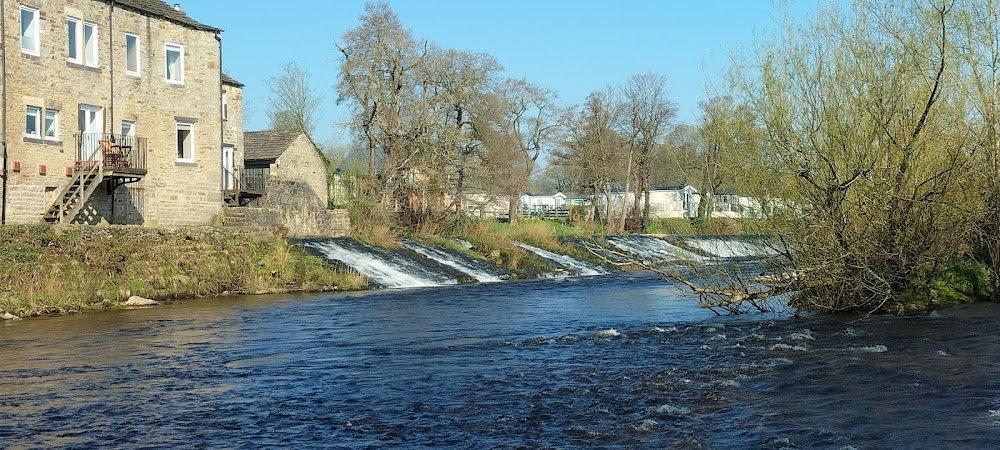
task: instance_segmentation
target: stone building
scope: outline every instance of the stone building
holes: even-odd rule
[[[224,168],[238,166],[242,121],[241,107],[233,108],[235,98],[242,96],[239,83],[223,76],[221,69],[221,30],[195,21],[177,7],[157,0],[5,0],[4,9],[2,72],[0,83],[7,94],[1,119],[6,153],[4,160],[3,219],[10,223],[57,222],[97,223],[102,221],[163,227],[211,224],[220,213],[225,185]],[[231,147],[229,166],[224,165],[224,143]]]
[[[234,193],[235,199],[227,202],[231,207],[224,208],[224,225],[228,227],[252,227],[277,230],[287,235],[297,237],[344,236],[350,232],[350,222],[345,209],[329,209],[329,191],[327,185],[327,165],[318,148],[304,131],[273,131],[244,132],[243,168],[238,179],[238,194]]]
[[[259,171],[268,176],[268,180],[281,180],[305,183],[324,206],[328,204],[327,169],[319,149],[304,131],[282,131],[272,130],[267,131],[245,132],[244,137],[245,146],[244,165],[247,171]]]
[[[228,195],[239,191],[240,183],[240,174],[243,164],[244,145],[243,116],[243,85],[223,72],[222,77],[223,90],[222,97],[223,147],[222,157],[223,175],[223,189]]]

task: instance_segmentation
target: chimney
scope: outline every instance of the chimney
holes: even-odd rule
[[[179,3],[175,3],[174,5],[173,3],[173,9],[176,11],[181,11],[181,5]]]

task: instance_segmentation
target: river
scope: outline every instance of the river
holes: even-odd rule
[[[334,294],[215,298],[183,301],[154,308],[126,310],[0,324],[0,447],[23,448],[712,448],[993,448],[1000,446],[1000,306],[971,305],[913,317],[832,318],[716,317],[649,273],[622,273],[601,276]]]

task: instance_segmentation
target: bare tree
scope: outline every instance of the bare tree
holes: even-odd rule
[[[477,138],[485,145],[484,167],[486,179],[508,197],[508,213],[512,223],[517,220],[520,196],[528,186],[537,161],[541,154],[555,146],[561,126],[562,112],[556,103],[556,94],[521,79],[509,79],[502,82],[496,89],[478,108],[479,121],[476,127]]]
[[[581,110],[576,113],[568,130],[568,136],[560,151],[556,152],[555,159],[568,167],[581,191],[592,193],[595,197],[592,202],[594,208],[593,215],[598,218],[603,211],[603,220],[610,228],[620,230],[617,226],[621,224],[612,217],[615,212],[612,190],[622,186],[625,176],[625,161],[627,143],[614,127],[621,115],[621,103],[614,88],[609,87],[590,94]],[[624,204],[619,214],[624,217],[625,211]],[[602,202],[605,207],[602,211],[597,205]],[[600,202],[596,198],[599,194],[604,199]]]
[[[634,202],[631,208],[629,231],[636,232],[641,231],[649,214],[649,193],[653,159],[657,146],[662,143],[676,114],[676,106],[668,97],[667,82],[664,76],[650,72],[633,75],[622,88],[624,107],[620,125],[621,133],[627,137],[629,146],[627,169],[626,191],[632,190],[635,194]]]
[[[437,149],[434,160],[428,162],[426,170],[437,171],[443,192],[451,199],[451,204],[445,205],[458,213],[464,211],[463,203],[469,188],[477,189],[479,183],[475,176],[483,144],[475,137],[473,123],[475,106],[491,91],[501,67],[492,56],[484,54],[449,50],[433,49],[427,65],[430,79],[434,82],[433,92],[436,105],[436,116],[440,123],[435,135]]]
[[[339,103],[348,102],[354,109],[354,126],[368,150],[368,187],[376,201],[376,205],[383,210],[391,210],[400,193],[398,189],[412,158],[419,148],[409,144],[422,138],[427,129],[424,121],[428,113],[423,90],[426,86],[422,70],[426,50],[425,45],[417,42],[386,3],[367,3],[359,26],[346,32],[337,45],[342,60],[338,83]]]
[[[312,135],[319,117],[318,112],[324,97],[310,86],[311,74],[292,61],[282,66],[282,71],[280,75],[269,78],[266,83],[272,93],[267,101],[267,113],[270,120],[270,129],[281,130],[300,130]]]

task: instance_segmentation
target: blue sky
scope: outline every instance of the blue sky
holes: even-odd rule
[[[558,92],[563,104],[580,104],[590,92],[623,81],[636,72],[653,71],[667,76],[672,98],[679,107],[678,121],[693,123],[698,119],[698,103],[706,97],[706,80],[717,80],[733,55],[746,55],[755,39],[773,35],[780,10],[772,0],[708,0],[694,1],[618,0],[495,0],[480,2],[465,0],[392,0],[389,4],[414,36],[443,47],[492,54],[504,67],[506,76],[525,79]],[[169,4],[180,1],[182,9],[195,20],[223,29],[223,64],[227,73],[245,84],[245,99],[253,112],[245,124],[248,131],[266,128],[265,100],[269,93],[265,80],[280,73],[280,67],[290,61],[311,72],[314,87],[326,96],[315,138],[318,142],[345,141],[349,137],[340,122],[346,119],[346,108],[335,105],[336,95],[333,89],[339,64],[334,45],[346,31],[357,26],[365,4],[364,0],[298,0],[285,6],[272,0],[168,0]],[[792,2],[791,9],[796,16],[808,14],[817,7],[816,2]]]

